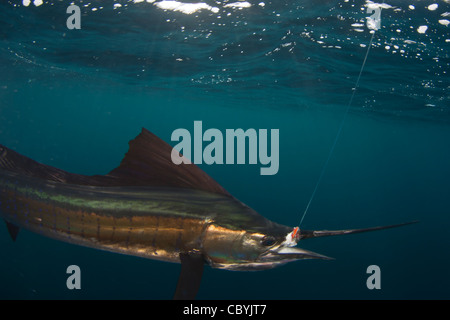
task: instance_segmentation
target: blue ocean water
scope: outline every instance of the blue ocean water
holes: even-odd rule
[[[205,1],[196,6],[174,1],[73,1],[81,10],[81,29],[68,29],[66,9],[72,1],[42,1],[3,1],[0,5],[0,143],[40,162],[79,174],[105,174],[117,166],[128,149],[128,143],[145,127],[169,143],[172,131],[183,127],[192,132],[194,121],[202,121],[204,129],[280,129],[279,172],[271,176],[260,175],[260,165],[199,165],[233,195],[269,219],[292,227],[297,226],[315,187],[341,124],[343,128],[301,228],[314,230],[360,228],[419,220],[419,224],[371,233],[305,240],[299,246],[337,259],[332,261],[300,261],[262,272],[233,272],[206,268],[198,299],[449,299],[449,266],[450,186],[449,21],[449,1],[390,1],[378,6],[369,1]],[[177,281],[180,265],[110,253],[66,244],[22,230],[15,244],[11,240],[5,227],[0,227],[0,299],[171,299]],[[73,264],[81,266],[82,290],[66,289],[66,267]],[[368,290],[366,283],[369,265],[381,267],[381,289]],[[372,35],[367,25],[368,8],[381,8],[381,28]],[[353,91],[366,54],[367,58],[356,92]]]

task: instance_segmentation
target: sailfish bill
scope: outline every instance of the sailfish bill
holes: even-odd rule
[[[181,264],[181,271],[174,299],[194,299],[200,286],[204,265],[227,270],[263,270],[301,259],[331,259],[325,256],[299,248],[293,248],[299,240],[320,236],[345,234],[378,230],[400,226],[404,224],[373,228],[332,231],[308,231],[281,225],[265,218],[230,194],[219,184],[194,164],[186,162],[176,165],[171,161],[172,147],[144,128],[141,133],[129,143],[129,149],[119,166],[107,174],[89,176],[72,173],[39,163],[0,144],[0,214],[5,221],[12,239],[16,240],[20,227],[54,239],[92,248]]]
[[[383,226],[374,227],[358,229],[334,230],[301,230],[298,235],[298,240],[301,240],[311,238],[329,236],[343,235],[361,233],[375,231],[404,226],[411,224],[417,223],[419,221],[413,221],[409,222],[403,223],[398,224]]]

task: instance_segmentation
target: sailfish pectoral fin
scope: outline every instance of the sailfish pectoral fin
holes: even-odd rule
[[[199,289],[203,272],[204,266],[204,259],[202,255],[198,253],[180,253],[181,266],[181,270],[177,286],[174,297],[174,300],[193,300],[195,297]]]
[[[8,231],[13,241],[16,241],[16,239],[20,229],[19,227],[5,220],[5,221],[7,228]]]

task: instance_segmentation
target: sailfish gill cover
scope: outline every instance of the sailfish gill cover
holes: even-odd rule
[[[260,175],[260,165],[246,164],[198,165],[233,195],[270,220],[293,227],[297,225],[314,189],[342,122],[343,128],[301,228],[313,230],[354,228],[421,220],[413,226],[365,234],[305,240],[300,247],[336,258],[332,261],[308,260],[261,272],[234,272],[205,268],[199,299],[448,299],[450,257],[448,236],[450,197],[449,19],[449,1],[428,0],[419,2],[388,0],[382,4],[361,0],[281,1],[209,1],[198,2],[157,0],[75,1],[80,10],[80,29],[68,29],[70,1],[11,0],[0,2],[0,143],[39,162],[74,173],[88,175],[105,174],[120,164],[130,141],[145,127],[172,146],[171,133],[181,127],[194,134],[194,121],[202,121],[203,129],[215,128],[225,133],[227,129],[279,129],[279,171],[273,175]],[[180,265],[99,251],[60,242],[23,230],[13,244],[4,225],[0,229],[0,299],[171,299],[179,271]],[[82,290],[68,290],[66,268],[77,264],[81,270]],[[378,265],[381,273],[381,290],[366,287],[369,265]],[[373,13],[367,9],[380,8],[380,28],[372,34],[366,23]],[[355,85],[367,52],[367,59],[355,93]]]

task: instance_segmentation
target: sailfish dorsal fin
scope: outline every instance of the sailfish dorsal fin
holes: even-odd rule
[[[173,148],[167,143],[143,127],[140,134],[133,140],[129,141],[129,149],[119,166],[107,175],[126,185],[157,186],[184,188],[202,190],[214,193],[229,195],[225,189],[197,166],[193,164],[182,163],[177,165],[172,162],[171,155]]]
[[[170,187],[196,189],[229,196],[229,193],[207,174],[194,164],[187,164],[183,163],[179,165],[174,164],[171,159],[172,147],[152,133],[144,128],[137,137],[129,142],[129,149],[119,166],[106,175],[99,175],[89,176],[72,173],[37,162],[12,150],[0,145],[0,169],[34,178],[63,183],[94,186],[141,186]]]

